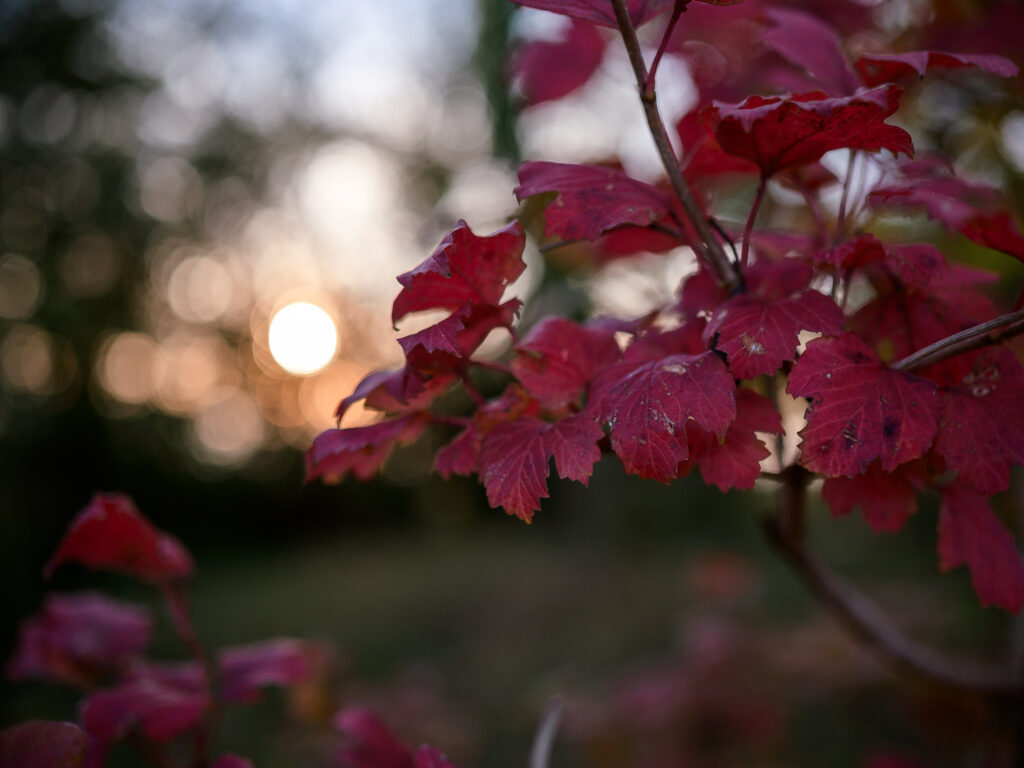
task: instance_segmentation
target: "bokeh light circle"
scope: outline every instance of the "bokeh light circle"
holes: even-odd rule
[[[272,357],[287,372],[297,375],[308,375],[318,372],[328,365],[334,357],[338,343],[338,332],[333,319],[322,307],[306,302],[295,302],[284,307],[274,314],[269,327],[268,342]]]

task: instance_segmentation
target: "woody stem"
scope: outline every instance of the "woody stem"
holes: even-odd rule
[[[969,328],[933,343],[892,364],[892,368],[906,371],[931,365],[953,356],[975,349],[995,344],[1024,332],[1024,308]]]
[[[731,291],[739,285],[740,277],[733,268],[723,246],[714,235],[704,214],[693,195],[675,157],[668,134],[658,108],[653,78],[648,85],[648,74],[635,28],[626,8],[624,0],[611,0],[621,35],[625,45],[641,97],[641,101],[651,134],[673,190],[700,242],[695,244],[696,249],[711,267],[719,281]]]

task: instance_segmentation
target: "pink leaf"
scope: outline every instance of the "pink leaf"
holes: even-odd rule
[[[349,744],[338,754],[338,764],[347,768],[415,768],[413,755],[395,736],[385,723],[374,713],[368,709],[360,707],[349,707],[337,714],[334,722],[335,728],[349,738]]]
[[[421,331],[398,340],[406,356],[408,367],[422,374],[441,374],[463,370],[469,358],[492,330],[502,327],[511,327],[522,304],[517,298],[500,305],[482,304],[467,304],[453,312],[449,317]]]
[[[545,210],[546,234],[566,239],[592,241],[608,230],[627,224],[646,226],[662,218],[671,210],[671,203],[668,197],[651,185],[634,179],[615,169],[592,165],[575,165],[547,162],[531,162],[521,165],[519,172],[520,185],[514,191],[519,200],[541,193],[554,192],[559,193]]]
[[[813,341],[793,368],[788,385],[790,394],[813,399],[806,415],[807,423],[802,432],[802,465],[827,477],[844,476],[851,477],[865,472],[874,459],[879,458],[885,471],[922,455],[930,448],[937,429],[941,403],[933,383],[904,372],[888,368],[866,344],[851,334]]]
[[[138,606],[116,601],[97,593],[81,593],[70,595],[52,594],[47,597],[40,613],[23,622],[19,635],[18,648],[7,669],[8,676],[13,679],[38,678],[80,685],[90,685],[104,675],[123,667],[148,645],[152,636],[153,622],[149,612]]]
[[[395,447],[415,441],[425,428],[429,420],[427,414],[416,412],[368,426],[328,430],[318,435],[306,453],[306,483],[318,477],[329,483],[339,482],[350,473],[363,480],[368,480],[381,468]]]
[[[534,512],[540,508],[540,499],[549,497],[547,489],[548,463],[553,456],[560,476],[586,484],[601,453],[596,443],[603,437],[603,431],[588,413],[580,413],[551,424],[534,417],[524,417],[498,425],[483,439],[480,457],[480,477],[487,490],[488,500],[492,507],[503,507],[507,513],[515,515],[530,523]]]
[[[247,645],[222,649],[219,655],[221,694],[224,700],[230,703],[252,703],[260,700],[262,687],[270,686],[290,686],[305,682],[312,677],[318,661],[324,654],[324,650],[309,642],[290,639],[273,639]]]
[[[605,39],[592,24],[574,19],[569,26],[564,37],[557,41],[530,41],[518,47],[512,57],[512,71],[527,103],[531,105],[562,98],[585,84],[601,63],[605,47]]]
[[[500,302],[506,287],[526,269],[521,257],[525,240],[520,225],[515,222],[487,236],[476,236],[464,221],[459,221],[458,225],[446,235],[432,255],[414,269],[399,276],[398,281],[404,287],[393,304],[392,319],[394,323],[409,313],[431,309],[458,309],[467,304],[479,303],[496,305]]]
[[[682,475],[693,466],[698,466],[705,483],[716,485],[723,493],[733,488],[751,489],[760,474],[760,462],[769,456],[770,452],[754,432],[778,434],[783,432],[779,415],[771,401],[749,389],[738,389],[736,395],[736,417],[726,432],[724,440],[720,442],[716,435],[691,424],[687,428],[687,438],[690,450],[690,458],[679,468]]]
[[[207,711],[209,701],[205,695],[167,686],[152,678],[139,678],[114,688],[98,691],[90,695],[82,702],[81,721],[86,732],[103,745],[122,740],[130,733],[137,733],[147,739],[157,742],[167,741],[195,727]]]
[[[843,51],[838,34],[833,28],[816,16],[791,8],[772,8],[764,12],[772,24],[762,37],[763,44],[813,75],[829,93],[845,95],[854,92],[860,84]]]
[[[336,412],[337,418],[341,419],[352,404],[365,399],[365,407],[389,413],[397,413],[425,409],[451,386],[456,377],[450,374],[427,375],[407,366],[397,371],[376,371],[369,374],[360,381],[353,393],[341,401]]]
[[[563,318],[551,316],[538,323],[516,347],[516,356],[512,363],[513,372],[529,393],[548,409],[556,409],[578,401],[595,373],[618,359],[619,350],[610,331],[579,325]]]
[[[863,82],[870,86],[894,82],[917,75],[922,78],[929,71],[936,68],[954,68],[975,67],[1003,77],[1014,77],[1017,73],[1017,66],[1008,59],[1001,56],[989,54],[965,54],[934,51],[915,51],[906,53],[884,54],[865,54],[856,61],[855,66]]]
[[[16,724],[0,730],[0,763],[7,768],[73,768],[82,764],[87,748],[87,740],[80,728],[73,723],[36,720],[31,720]]]
[[[827,477],[822,488],[822,497],[836,517],[847,515],[859,506],[865,520],[876,533],[899,531],[917,508],[917,491],[922,479],[906,469],[913,464],[902,465],[891,472],[883,470],[879,462],[875,460],[864,474],[853,477]]]
[[[957,471],[960,480],[969,484],[986,496],[1009,488],[1011,465],[1024,463],[1024,370],[1015,354],[1004,348],[990,348],[977,356],[970,370],[957,385],[943,392],[943,409],[935,447],[950,469]]]
[[[90,503],[74,520],[44,571],[48,577],[58,565],[68,562],[75,562],[90,568],[119,571],[145,581],[157,582],[188,577],[194,568],[191,556],[177,539],[158,530],[140,514],[129,497],[122,494],[96,494]]]
[[[699,354],[674,354],[644,361],[625,360],[604,370],[595,383],[594,403],[587,405],[598,413],[601,421],[609,426],[612,447],[629,473],[666,483],[678,476],[678,467],[689,455],[686,436],[687,423],[691,418],[702,428],[722,438],[736,415],[735,384],[724,363],[712,351]]]
[[[732,105],[716,102],[708,109],[718,142],[726,152],[753,162],[760,168],[763,176],[768,177],[779,171],[818,160],[828,150],[843,148],[877,151],[884,149],[913,156],[911,136],[901,128],[885,123],[884,119],[894,113],[899,105],[900,89],[889,86],[859,92],[850,96],[827,98],[823,93],[814,92],[784,97],[768,97],[752,96],[741,104]]]
[[[993,605],[1016,613],[1024,604],[1024,568],[1016,545],[1011,535],[993,513],[982,495],[965,485],[956,484],[943,489],[943,504],[940,512],[938,549],[941,568],[944,572],[965,564],[970,572],[972,585],[983,605]]]

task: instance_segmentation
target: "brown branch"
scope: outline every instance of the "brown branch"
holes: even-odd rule
[[[653,82],[648,85],[648,74],[637,35],[623,0],[611,0],[618,24],[634,73],[641,97],[641,101],[651,134],[673,189],[700,242],[696,244],[701,254],[710,265],[721,283],[731,291],[739,285],[740,279],[721,244],[713,234],[683,175],[671,146],[671,142],[659,111]]]
[[[982,347],[995,344],[1024,332],[1024,308],[972,327],[927,346],[892,364],[892,368],[906,371],[931,365],[953,356]]]
[[[806,470],[795,465],[785,470],[779,505],[779,514],[766,522],[765,533],[770,543],[789,564],[807,587],[850,633],[892,666],[921,680],[949,689],[1024,698],[1024,689],[1007,668],[961,659],[932,649],[907,636],[879,607],[854,587],[841,579],[806,549],[803,534],[803,522],[806,500],[806,486],[810,476]]]

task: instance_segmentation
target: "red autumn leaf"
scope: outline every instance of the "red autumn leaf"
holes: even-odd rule
[[[518,200],[546,192],[558,192],[557,197],[545,208],[546,234],[569,240],[594,241],[604,232],[623,225],[646,226],[660,219],[670,211],[672,206],[668,197],[652,185],[631,178],[621,171],[606,167],[591,165],[577,165],[547,162],[530,162],[522,165],[519,170],[520,184],[514,191]]]
[[[362,707],[348,707],[336,715],[334,723],[336,729],[348,737],[348,745],[337,755],[337,764],[346,768],[415,768],[413,755],[395,736],[385,723],[374,712]]]
[[[394,323],[411,312],[433,309],[457,310],[467,304],[478,303],[496,305],[500,302],[506,287],[525,270],[522,253],[525,241],[521,227],[517,221],[487,236],[476,236],[462,220],[447,234],[432,255],[414,269],[399,276],[398,281],[403,287],[393,304],[392,319]]]
[[[839,37],[835,30],[818,17],[793,8],[775,8],[764,11],[771,24],[761,39],[764,45],[808,72],[830,93],[841,95],[853,93],[859,86],[859,82],[842,49]]]
[[[693,111],[686,114],[675,126],[685,153],[680,163],[686,177],[691,183],[699,183],[706,179],[728,173],[756,173],[758,169],[754,163],[725,152],[718,143],[708,121],[697,112]]]
[[[917,75],[922,78],[929,71],[936,68],[954,68],[975,67],[1003,77],[1014,77],[1018,72],[1017,66],[1011,61],[1001,56],[989,54],[968,54],[933,51],[916,51],[904,53],[863,55],[856,61],[855,66],[863,82],[870,86],[894,82]]]
[[[556,41],[537,40],[525,43],[518,47],[513,54],[511,67],[520,90],[528,104],[533,105],[546,101],[560,99],[585,84],[601,63],[605,47],[605,39],[592,24],[574,19],[568,27],[563,37]]]
[[[999,190],[986,185],[970,183],[955,177],[943,175],[933,175],[923,178],[913,178],[903,182],[876,189],[866,198],[872,205],[923,207],[930,218],[940,221],[948,228],[959,232],[980,245],[994,249],[1024,261],[1024,238],[1012,217],[1004,197]]]
[[[896,283],[887,286],[878,281],[879,295],[859,310],[848,322],[848,329],[877,350],[884,350],[886,361],[898,360],[940,339],[995,316],[995,308],[987,298],[977,291],[977,285],[990,281],[993,274],[956,265],[950,266],[940,263],[940,268],[928,279],[928,268],[921,261],[916,271],[909,264],[900,267],[915,280],[928,280],[927,284],[917,287],[903,284],[899,275],[887,266],[893,262],[886,259],[887,274],[896,279]],[[962,366],[964,358],[954,357],[941,364],[946,368]]]
[[[994,514],[983,496],[966,485],[956,484],[944,488],[938,530],[938,548],[941,570],[945,572],[963,564],[969,568],[973,588],[983,605],[993,605],[1016,613],[1024,604],[1024,567],[1014,539]]]
[[[306,483],[318,477],[329,483],[339,482],[350,473],[362,480],[368,480],[381,468],[396,445],[411,443],[416,440],[427,425],[429,418],[425,413],[416,412],[368,426],[328,430],[318,435],[306,454]]]
[[[735,384],[725,365],[714,352],[698,354],[673,354],[640,361],[629,358],[606,369],[596,378],[588,410],[596,411],[602,423],[609,425],[612,447],[629,473],[666,483],[678,476],[679,464],[689,457],[686,433],[688,420],[692,419],[702,428],[722,438],[736,415]]]
[[[812,252],[811,257],[813,263],[819,266],[830,265],[838,269],[848,270],[859,268],[884,259],[886,254],[886,245],[872,234],[865,233],[827,250]]]
[[[453,312],[449,317],[421,331],[398,340],[406,356],[408,367],[422,374],[441,374],[463,370],[469,358],[492,330],[502,327],[510,327],[514,321],[522,304],[517,298],[500,305],[482,304],[467,304]]]
[[[704,332],[705,342],[717,339],[715,347],[726,354],[729,368],[737,378],[746,379],[775,372],[785,361],[795,360],[799,331],[811,331],[833,336],[842,330],[843,313],[832,299],[814,290],[805,288],[812,274],[808,265],[797,260],[758,261],[748,272],[748,292],[730,297],[715,310]]]
[[[807,425],[802,431],[802,462],[804,466],[827,477],[859,475],[867,470],[872,461],[879,458],[886,472],[922,455],[930,448],[937,429],[941,403],[934,384],[905,372],[892,369],[883,364],[874,351],[858,338],[848,333],[838,337],[814,340],[794,366],[789,379],[788,390],[793,395],[811,398],[812,402],[806,413]]]
[[[513,0],[516,4],[588,21],[598,25],[618,29],[618,25],[612,5],[611,0]],[[634,26],[639,26],[652,19],[673,5],[674,0],[627,0],[626,6]],[[741,0],[732,0],[733,3]]]
[[[760,474],[760,461],[769,456],[770,452],[754,432],[777,434],[783,432],[779,415],[771,401],[749,389],[738,389],[736,395],[736,417],[725,434],[724,440],[720,442],[716,435],[691,424],[687,426],[687,439],[690,450],[690,457],[680,468],[680,476],[695,466],[699,467],[704,483],[716,485],[723,493],[733,488],[751,489]]]
[[[87,739],[79,727],[73,723],[37,720],[31,720],[16,724],[0,730],[0,764],[8,768],[72,768],[81,765],[87,750]]]
[[[218,656],[222,700],[231,703],[254,703],[262,698],[261,689],[268,686],[280,686],[285,687],[305,682],[311,679],[319,662],[324,656],[324,649],[310,642],[284,638],[277,638],[247,645],[224,648]]]
[[[16,652],[6,670],[11,679],[37,678],[79,685],[91,685],[104,675],[124,667],[148,645],[152,637],[153,621],[148,611],[136,605],[116,601],[98,593],[52,594],[47,597],[40,613],[22,623]]]
[[[829,98],[819,91],[785,97],[750,97],[740,105],[714,103],[707,109],[719,144],[727,152],[755,163],[765,178],[784,169],[818,160],[827,151],[842,148],[876,151],[886,149],[898,154],[913,155],[911,136],[903,129],[883,122],[898,109],[901,90],[896,87],[889,86],[857,92],[853,95]]]
[[[146,739],[157,742],[167,741],[195,727],[206,713],[209,705],[209,699],[203,694],[168,686],[153,678],[137,678],[114,688],[101,690],[91,694],[83,701],[80,712],[81,722],[88,735],[102,745],[108,745],[120,740],[132,733],[137,733]]]
[[[456,377],[450,374],[425,374],[407,366],[397,371],[374,371],[363,378],[352,393],[341,401],[335,414],[340,421],[350,406],[361,400],[365,400],[365,407],[389,413],[399,413],[426,408],[452,385]]]
[[[498,425],[525,416],[535,416],[538,410],[538,403],[534,400],[517,384],[512,384],[506,388],[500,397],[478,408],[468,426],[451,441],[439,450],[435,459],[435,468],[442,477],[448,478],[454,475],[469,475],[478,472],[481,446],[483,438]]]
[[[864,474],[853,477],[831,477],[825,479],[822,489],[822,497],[836,517],[847,515],[859,506],[865,520],[876,533],[899,531],[917,508],[917,491],[923,483],[913,464],[904,464],[890,472],[883,470],[879,462],[875,460]]]
[[[1024,371],[1016,355],[1004,348],[991,348],[977,355],[970,370],[957,385],[942,392],[943,408],[935,449],[946,461],[948,468],[957,471],[959,480],[969,484],[987,497],[1009,487],[1011,465],[1024,464]]]
[[[538,323],[516,347],[516,355],[512,363],[513,372],[529,393],[539,401],[543,407],[553,410],[578,401],[594,375],[619,357],[619,350],[610,330],[579,325],[563,318],[551,316]]]
[[[86,508],[75,518],[44,571],[48,577],[58,565],[68,562],[75,562],[91,568],[120,571],[145,581],[157,582],[188,577],[194,568],[191,556],[177,539],[158,530],[138,512],[130,498],[122,494],[96,494]]]
[[[580,413],[552,423],[528,415],[496,426],[482,441],[479,473],[491,506],[504,508],[507,513],[514,514],[526,522],[530,522],[534,512],[540,508],[540,498],[548,498],[547,481],[549,460],[553,458],[560,477],[587,484],[595,463],[600,459],[601,452],[597,444],[605,434],[589,413]]]

